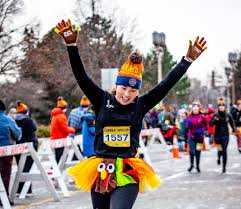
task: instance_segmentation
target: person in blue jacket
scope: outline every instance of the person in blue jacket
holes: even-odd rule
[[[14,120],[10,117],[6,115],[5,110],[6,112],[6,107],[3,101],[0,98],[0,147],[11,145],[13,144],[21,138],[22,132],[21,128],[19,128]],[[5,156],[1,157],[0,155],[0,172],[7,195],[9,195],[9,185],[11,174],[12,166],[12,162],[13,156]]]
[[[82,124],[83,143],[83,156],[85,157],[89,157],[95,155],[94,148],[95,129],[95,114],[91,111],[88,110],[83,114],[81,118]]]

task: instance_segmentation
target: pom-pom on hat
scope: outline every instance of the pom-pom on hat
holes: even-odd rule
[[[218,100],[218,104],[225,104],[225,99],[223,98],[219,98]]]
[[[144,70],[143,61],[142,55],[137,51],[133,51],[129,56],[128,59],[122,66],[117,77],[116,84],[117,85],[129,86],[135,89],[139,89],[141,88],[142,80],[142,74]]]
[[[90,103],[89,99],[84,95],[84,97],[83,95],[80,102],[80,106],[84,108],[89,107]]]
[[[20,101],[17,101],[17,104],[16,109],[17,113],[22,113],[26,114],[28,112],[28,108],[27,105]]]
[[[64,97],[58,97],[57,106],[59,108],[63,109],[67,108],[68,104],[63,98]]]

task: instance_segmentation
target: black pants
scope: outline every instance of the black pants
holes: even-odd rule
[[[23,170],[24,173],[28,173],[30,170],[32,166],[34,161],[33,160],[31,156],[28,156],[26,159],[26,160]],[[24,185],[24,182],[20,182],[19,185],[17,192],[18,193],[20,194]],[[22,155],[16,155],[15,157],[17,165],[19,165],[20,157]],[[38,143],[34,143],[33,146],[36,151],[37,151],[38,147]],[[32,193],[32,186],[31,184],[27,193]]]
[[[58,164],[62,156],[64,149],[64,147],[60,147],[62,148],[55,148],[55,157],[57,164]]]
[[[0,174],[2,178],[3,182],[7,195],[9,195],[9,185],[11,174],[12,166],[12,162],[13,156],[7,156],[3,157],[0,157]]]
[[[127,185],[122,187],[118,187],[112,191],[113,192],[103,194],[95,192],[93,189],[91,192],[91,196],[93,207],[93,209],[131,209],[137,197],[139,189],[139,185],[137,184],[129,184]]]
[[[219,161],[222,156],[223,158],[223,167],[226,168],[227,160],[227,149],[229,142],[229,137],[227,137],[229,136],[225,137],[219,140],[215,140],[215,141],[217,145],[221,145],[221,149],[219,151],[219,148],[217,154],[218,156]]]

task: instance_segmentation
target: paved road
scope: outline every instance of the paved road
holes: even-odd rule
[[[183,154],[181,159],[166,159],[168,156],[160,156],[157,148],[153,149],[150,153],[153,163],[154,168],[162,179],[162,186],[153,192],[140,193],[133,209],[215,209],[241,209],[241,155],[238,153],[234,139],[232,140],[229,147],[228,165],[226,174],[221,174],[221,167],[216,164],[216,150],[214,149],[202,153],[201,166],[202,173],[198,174],[195,170],[191,173],[186,172],[189,165],[189,157]],[[20,200],[16,198],[16,204],[15,209],[22,209],[26,208],[37,209],[51,209],[55,208],[62,209],[68,208],[73,209],[91,209],[90,195],[87,193],[76,191],[73,186],[69,186],[72,195],[68,198],[64,198],[59,202],[53,202],[50,197],[48,191],[42,182],[38,182],[34,184],[34,196],[26,198],[25,200]]]

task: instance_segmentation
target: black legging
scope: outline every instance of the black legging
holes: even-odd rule
[[[225,137],[220,140],[215,140],[216,144],[221,145],[222,150],[218,150],[218,159],[220,160],[221,157],[223,157],[223,167],[226,168],[227,160],[227,149],[229,142],[229,137]]]
[[[100,193],[95,192],[94,189],[91,192],[91,196],[93,207],[93,209],[131,209],[137,197],[139,189],[139,185],[137,184],[129,184],[127,185],[122,187],[118,187],[109,193],[102,194]]]
[[[55,157],[57,164],[58,164],[62,156],[64,151],[64,147],[60,147],[62,148],[55,148]]]

